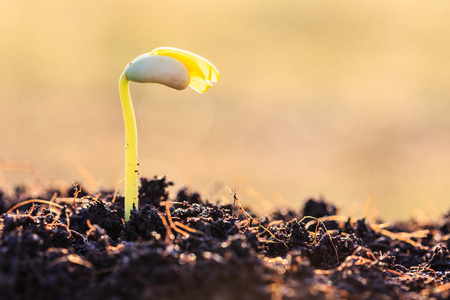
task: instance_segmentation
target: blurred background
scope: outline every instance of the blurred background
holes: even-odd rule
[[[17,184],[35,181],[31,168],[35,168],[47,183],[81,181],[94,190],[96,185],[113,190],[124,176],[124,126],[117,84],[124,66],[137,56],[160,46],[171,46],[195,52],[213,62],[221,73],[221,81],[203,95],[189,89],[179,92],[160,85],[130,84],[137,117],[141,176],[168,175],[178,188],[186,184],[213,201],[220,199],[233,200],[225,186],[236,189],[241,203],[263,210],[283,205],[299,210],[308,197],[322,198],[342,207],[341,213],[361,218],[368,196],[372,195],[368,216],[389,220],[415,217],[436,218],[449,211],[450,158],[450,1],[310,1],[220,0],[210,1],[98,0],[94,1],[0,0],[0,186],[7,191]]]

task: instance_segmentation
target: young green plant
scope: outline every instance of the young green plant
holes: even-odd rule
[[[191,52],[169,47],[161,47],[140,56],[131,61],[125,68],[119,80],[119,90],[124,117],[126,141],[125,160],[125,221],[129,220],[132,208],[138,209],[138,164],[137,141],[137,131],[134,111],[129,90],[129,81],[144,83],[159,83],[178,90],[182,90],[189,86],[200,93],[204,93],[211,87],[213,82],[218,82],[220,77],[217,69],[207,60]]]

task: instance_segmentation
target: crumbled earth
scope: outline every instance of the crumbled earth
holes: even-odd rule
[[[354,219],[336,215],[336,207],[321,200],[309,199],[301,210],[295,211],[282,208],[261,217],[242,207],[236,196],[233,204],[212,203],[186,188],[182,189],[172,198],[166,189],[173,184],[164,177],[152,179],[142,178],[139,192],[142,205],[138,211],[134,210],[129,221],[124,223],[123,197],[114,195],[114,191],[102,191],[97,195],[91,195],[78,187],[62,191],[48,191],[38,199],[28,196],[25,188],[17,189],[15,195],[9,196],[0,191],[0,299],[218,299],[450,299],[450,213],[433,223],[423,224],[413,220],[401,223],[370,223],[363,219]]]

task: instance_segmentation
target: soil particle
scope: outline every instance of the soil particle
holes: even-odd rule
[[[150,205],[147,204],[138,211],[134,210],[132,211],[130,219],[122,229],[120,236],[120,240],[129,242],[138,240],[145,241],[154,239],[156,235],[162,236],[164,238],[166,234],[166,229],[164,225],[157,209]]]
[[[100,195],[89,195],[87,191],[71,188],[61,191],[45,191],[39,199],[52,200],[53,206],[31,201],[8,212],[14,205],[33,198],[25,187],[18,188],[13,196],[7,196],[0,190],[0,299],[221,299],[448,299],[450,295],[450,213],[435,222],[421,223],[417,221],[384,223],[336,216],[336,207],[321,200],[310,199],[300,211],[281,208],[260,217],[238,203],[224,205],[208,201],[188,188],[181,188],[172,199],[167,189],[173,184],[164,177],[150,179],[142,178],[139,191],[140,209],[132,211],[129,222],[123,222],[123,197],[115,195],[113,191],[102,191]],[[51,199],[54,192],[62,198]]]
[[[6,200],[5,198],[6,198],[3,192],[0,189],[0,214],[4,214],[7,210],[8,203],[7,205]]]
[[[153,179],[141,178],[141,184],[139,188],[139,194],[140,206],[143,206],[147,204],[151,204],[156,207],[159,207],[161,201],[166,201],[168,198],[168,193],[167,188],[173,185],[173,183],[167,180],[165,176],[157,179],[156,175]]]
[[[104,202],[99,200],[93,200],[85,207],[79,210],[75,213],[70,216],[69,220],[70,228],[77,232],[84,233],[91,229],[91,226],[88,224],[95,224],[104,229],[109,236],[112,240],[116,241],[120,234],[123,226],[122,215],[117,212],[116,210],[112,209],[110,204]],[[64,220],[64,215],[60,218]]]
[[[307,200],[304,206],[303,211],[303,216],[307,216],[319,218],[325,216],[327,216],[336,215],[337,211],[337,208],[333,205],[327,203],[322,200],[323,199],[317,200],[316,200],[312,198],[308,200]]]

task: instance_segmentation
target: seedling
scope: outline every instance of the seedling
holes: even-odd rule
[[[195,54],[179,49],[167,47],[161,47],[140,56],[136,58],[126,66],[119,80],[119,90],[124,117],[126,141],[125,173],[125,221],[129,220],[132,208],[138,208],[138,164],[137,141],[137,131],[134,111],[129,90],[129,81],[144,83],[159,83],[178,90],[182,90],[189,86],[200,93],[204,93],[211,87],[213,82],[218,82],[220,77],[217,69],[207,60]]]

